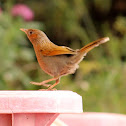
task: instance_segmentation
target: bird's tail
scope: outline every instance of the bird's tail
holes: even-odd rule
[[[95,47],[99,46],[99,45],[104,43],[108,41],[109,41],[109,37],[106,37],[99,39],[88,44],[80,49],[79,51],[81,54],[81,52],[85,54],[87,53]]]
[[[71,60],[73,64],[74,63],[77,63],[77,65],[80,61],[81,63],[81,61],[84,57],[84,55],[85,57],[87,53],[95,47],[99,46],[99,45],[104,43],[108,41],[109,41],[109,37],[105,37],[100,39],[99,39],[90,43],[83,47],[79,50],[78,51],[77,55],[74,55]]]

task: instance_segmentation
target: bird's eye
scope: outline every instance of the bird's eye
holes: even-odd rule
[[[30,36],[33,32],[31,31],[29,32]]]

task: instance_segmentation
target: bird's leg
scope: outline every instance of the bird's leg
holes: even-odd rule
[[[55,77],[41,82],[30,82],[31,84],[38,85],[42,85],[46,87],[49,87],[51,85],[49,84],[45,84],[51,81],[55,80],[59,77]]]
[[[60,78],[56,79],[56,82],[47,89],[48,90],[53,90],[54,87],[60,82]]]
[[[47,87],[48,87],[52,84],[47,84],[40,82],[29,82],[32,84],[37,85],[41,85]]]

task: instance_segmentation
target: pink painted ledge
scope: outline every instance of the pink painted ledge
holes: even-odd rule
[[[51,124],[57,117],[60,113],[65,113],[63,114],[72,113],[81,113],[83,112],[82,107],[82,97],[76,93],[71,91],[0,91],[0,126],[23,126],[50,126]]]
[[[126,126],[126,115],[113,113],[109,113],[93,112],[84,112],[86,113],[76,114],[60,114],[57,119],[60,119],[58,120],[65,122],[63,123],[69,126]]]

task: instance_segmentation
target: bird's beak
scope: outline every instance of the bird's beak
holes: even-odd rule
[[[27,29],[21,28],[20,29],[20,30],[26,33],[27,33]]]

